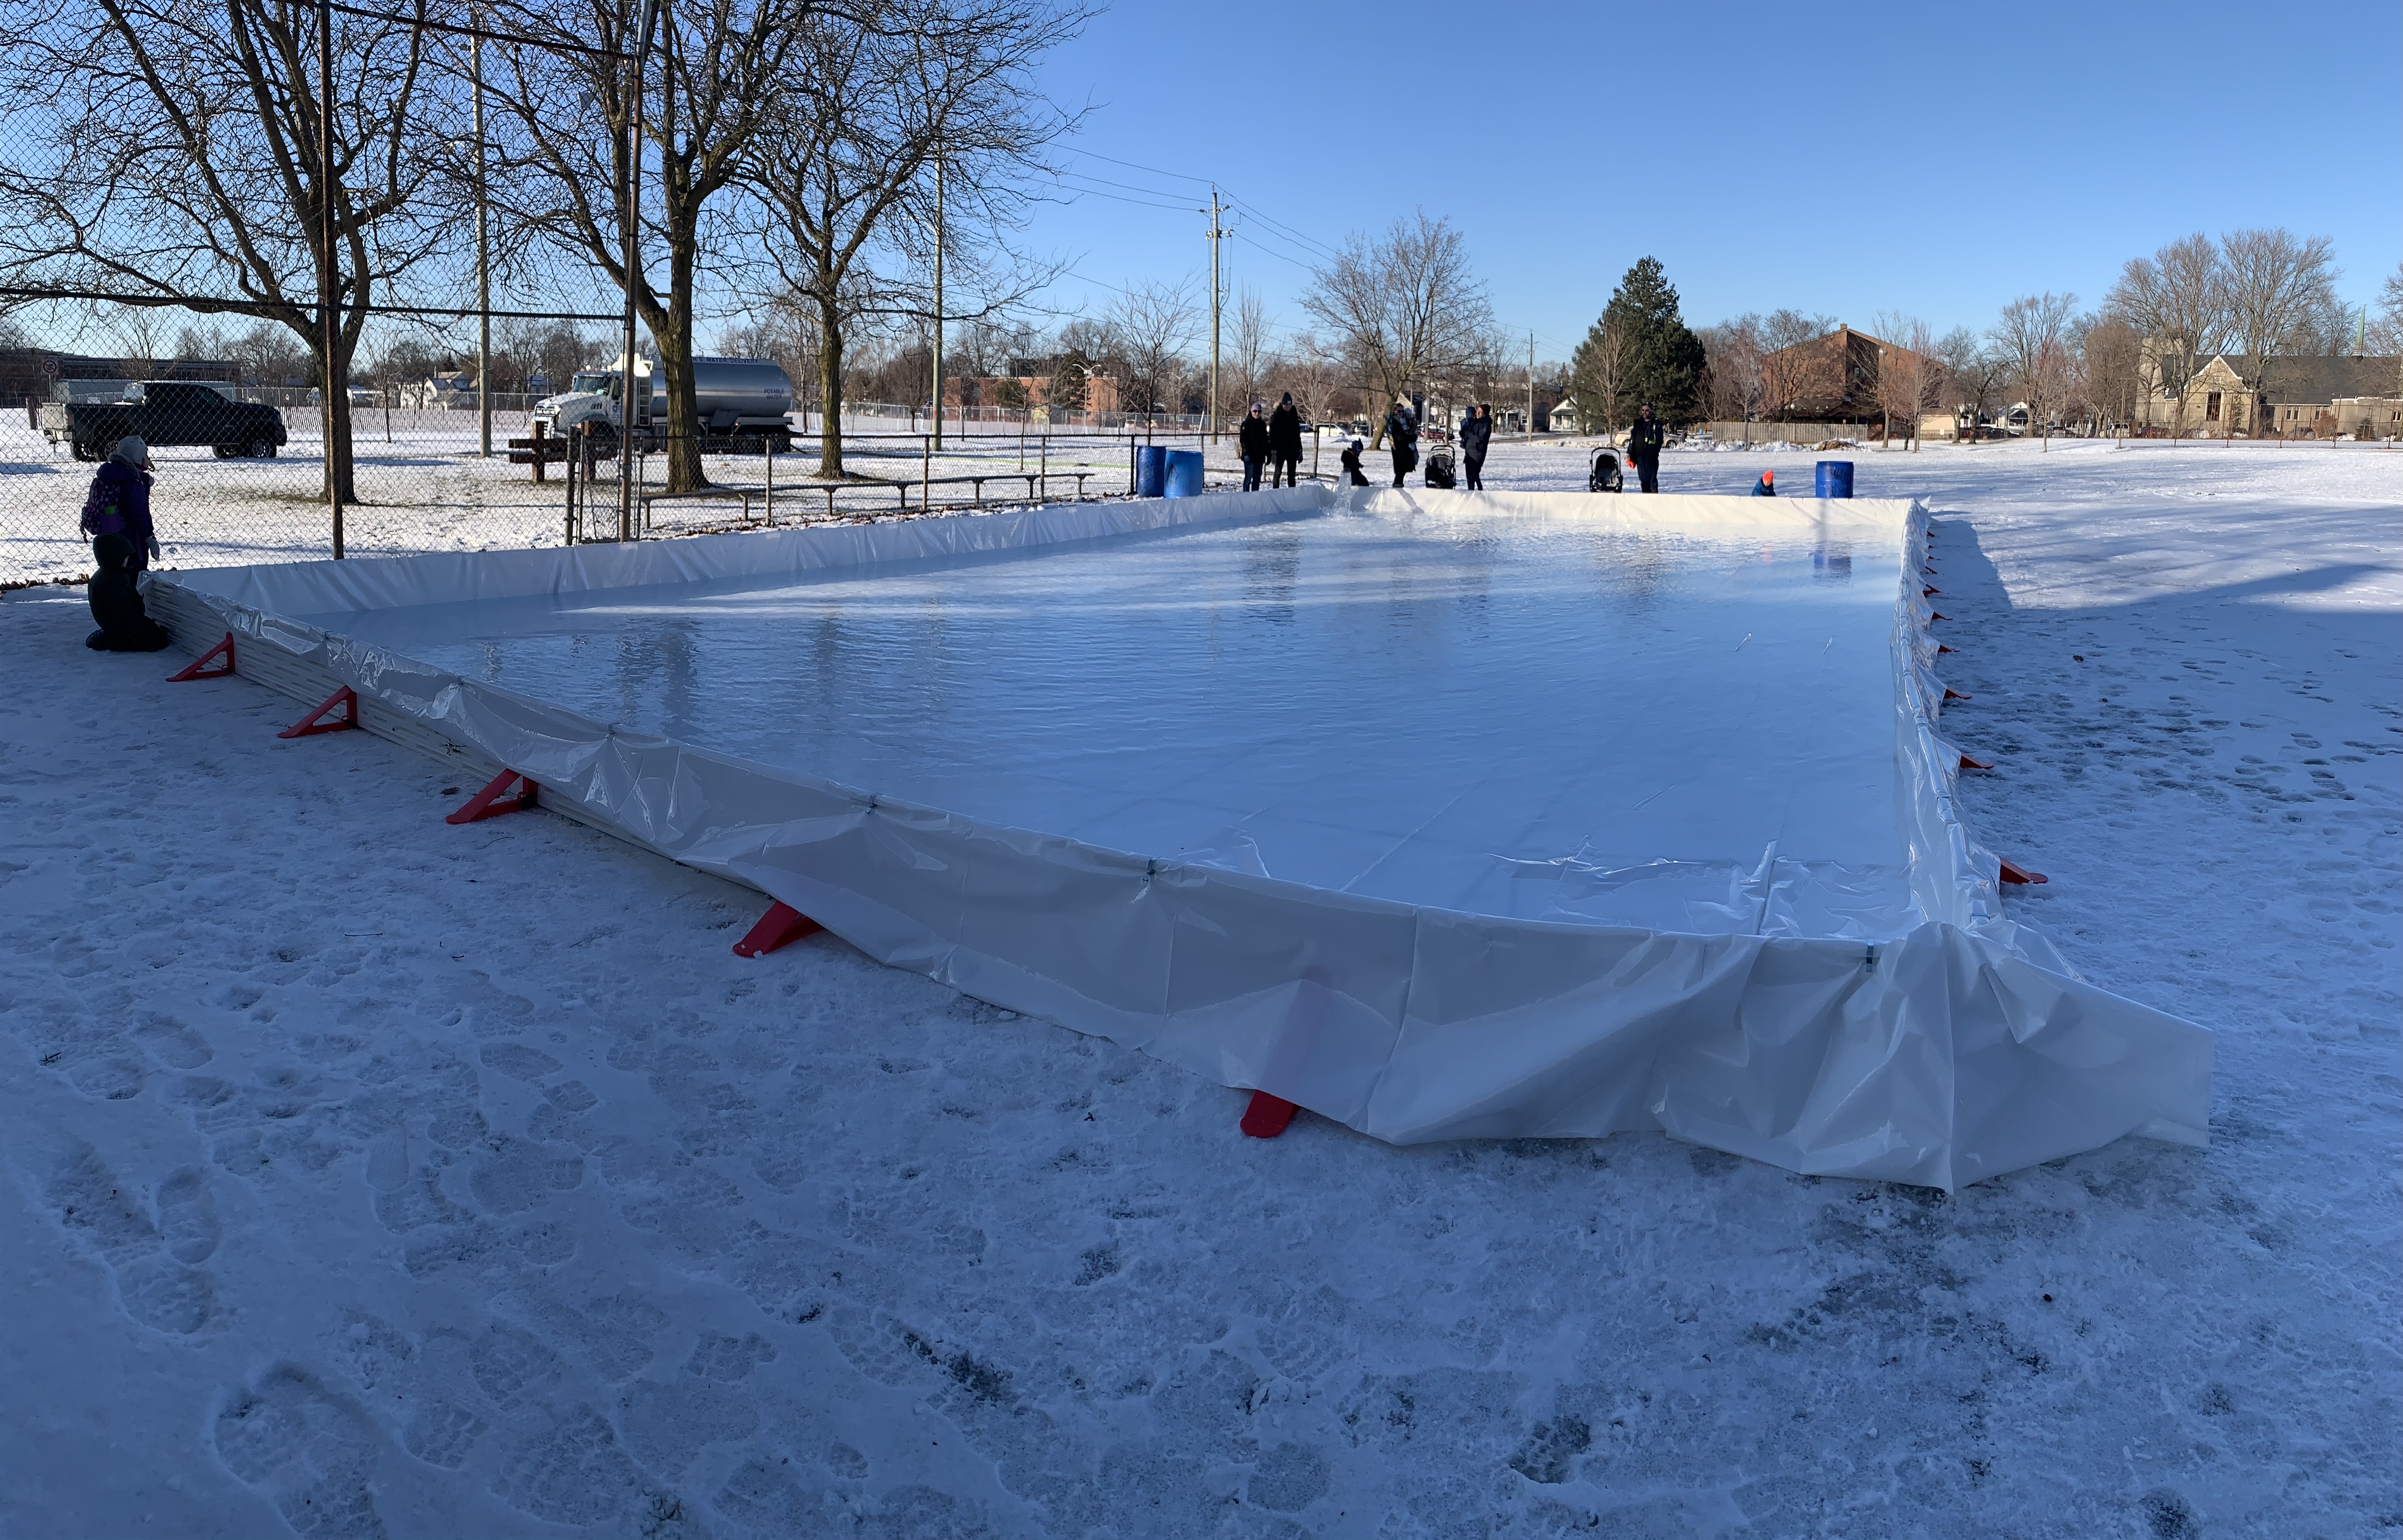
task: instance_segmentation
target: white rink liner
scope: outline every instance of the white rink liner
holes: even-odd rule
[[[1373,492],[1334,513],[1314,489],[646,544],[200,572],[177,579],[250,645],[272,644],[544,784],[544,796],[689,864],[756,884],[873,955],[986,999],[1131,1044],[1230,1086],[1261,1088],[1385,1140],[1596,1135],[1646,1127],[1800,1171],[1953,1186],[2141,1132],[2200,1145],[2208,1114],[2210,1035],[2090,986],[2002,915],[1995,868],[1954,816],[1915,560],[1925,515],[1907,502]],[[1702,631],[1752,622],[1729,643],[1645,644],[1620,592],[1589,619],[1637,655],[1599,712],[1550,707],[1590,742],[1474,742],[1489,770],[1683,783],[1643,756],[1676,756],[1703,793],[1650,812],[1531,820],[1483,796],[1505,817],[1416,827],[1360,870],[1361,839],[1446,788],[1408,775],[1354,794],[1332,760],[1312,818],[1243,824],[1244,800],[1152,797],[1149,812],[1101,809],[1073,772],[1031,794],[1023,737],[977,746],[1003,791],[934,766],[909,796],[909,733],[843,767],[892,774],[865,787],[768,764],[778,741],[723,725],[701,744],[604,722],[558,703],[572,677],[553,671],[542,700],[418,659],[390,642],[447,657],[489,631],[500,677],[575,624],[588,633],[674,611],[666,584],[689,585],[701,657],[799,604],[864,608],[884,576],[911,610],[947,585],[984,596],[1096,562],[1159,575],[1190,550],[1197,606],[1261,604],[1260,591],[1212,595],[1236,537],[1298,534],[1296,593],[1368,601],[1339,559],[1364,520],[1401,532],[1374,549],[1535,538],[1547,561],[1598,528],[1594,550],[1715,551]],[[1563,635],[1506,623],[1563,602],[1555,581],[1530,605],[1506,585],[1465,596],[1458,552],[1441,552],[1396,613],[1453,615],[1471,597],[1498,606],[1501,623],[1451,637],[1455,647]],[[1776,562],[1851,558],[1850,582],[1743,590],[1726,548],[1756,543]],[[1298,647],[1294,668],[1362,682],[1353,724],[1373,726],[1394,657]],[[737,704],[763,698],[765,683],[698,671],[686,693]],[[1258,746],[1236,744],[1218,778],[1259,792]],[[1112,819],[1155,842],[1132,853],[1072,835]],[[1488,690],[1508,698],[1524,658],[1494,645]],[[1882,631],[1882,668],[1837,667]],[[1199,720],[1166,691],[1163,733]],[[1698,590],[1691,570],[1652,585],[1671,596]],[[1052,767],[1076,772],[1090,752],[1071,743]],[[1040,833],[1006,817],[1050,808]],[[1888,605],[1848,597],[1887,583]]]

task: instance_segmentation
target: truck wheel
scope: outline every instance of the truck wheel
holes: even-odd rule
[[[272,439],[262,433],[252,437],[247,447],[247,454],[254,458],[274,458],[277,454],[277,448]]]
[[[70,441],[71,454],[75,460],[81,462],[90,462],[97,458],[86,441],[78,439]]]
[[[215,457],[222,460],[234,457],[239,451],[237,447],[220,444],[213,447],[213,451]]]

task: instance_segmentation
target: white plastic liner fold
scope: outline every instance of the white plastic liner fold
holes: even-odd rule
[[[1646,1128],[1800,1171],[1950,1187],[2138,1133],[2200,1144],[2208,1119],[2210,1035],[2076,978],[2049,948],[2004,916],[1996,867],[1958,818],[1917,565],[1924,511],[1901,502],[1374,492],[1341,504],[1314,488],[607,547],[215,571],[177,578],[242,637],[318,663],[362,693],[541,782],[544,793],[682,861],[743,880],[791,904],[869,954],[1003,1005],[1132,1045],[1229,1086],[1263,1089],[1384,1140],[1587,1135]],[[607,612],[750,584],[824,580],[873,588],[887,573],[966,589],[949,562],[1000,558],[1043,573],[1149,540],[1154,560],[1202,560],[1216,532],[1273,524],[1330,538],[1382,522],[1411,540],[1508,540],[1513,530],[1612,528],[1688,540],[1843,548],[1852,581],[1887,585],[1882,669],[1846,676],[1844,706],[1878,742],[1829,747],[1850,787],[1876,762],[1868,807],[1790,822],[1792,839],[1634,861],[1529,844],[1505,851],[1493,825],[1407,883],[1338,881],[1314,846],[1196,839],[1132,851],[1079,838],[1073,798],[1035,828],[659,732],[630,728],[366,638],[435,635],[415,607],[473,624],[539,601]],[[1764,750],[1738,731],[1685,749],[1704,777]],[[1691,812],[1662,825],[1688,842],[1714,836]],[[1702,709],[1664,686],[1657,706],[1664,720]],[[1479,859],[1510,881],[1458,886]],[[703,678],[696,687],[743,691],[752,681]],[[1540,888],[1540,910],[1506,911]]]

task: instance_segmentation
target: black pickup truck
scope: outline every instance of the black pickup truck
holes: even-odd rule
[[[151,446],[209,445],[221,459],[241,456],[270,458],[288,440],[282,414],[271,406],[235,401],[211,386],[185,382],[144,382],[129,383],[118,400],[53,401],[41,408],[40,427],[51,443],[66,442],[77,460],[96,461],[106,456],[118,440],[131,434]]]

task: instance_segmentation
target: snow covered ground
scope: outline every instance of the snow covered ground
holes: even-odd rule
[[[1945,728],[1998,768],[1964,788],[1986,842],[2053,879],[2010,901],[2095,980],[2220,1033],[2212,1148],[2124,1143],[1958,1195],[1801,1178],[1658,1138],[1392,1148],[1306,1117],[1275,1143],[1237,1136],[1241,1094],[869,963],[823,936],[756,963],[728,954],[759,900],[546,815],[446,826],[462,793],[438,767],[363,734],[279,742],[297,708],[245,682],[164,686],[173,659],[87,654],[77,595],[32,590],[0,601],[15,683],[0,711],[0,1235],[11,1285],[0,1324],[0,1533],[34,1535],[1360,1535],[2354,1536],[2402,1525],[2396,923],[2403,839],[2403,455],[2369,450],[2082,446],[1858,454],[1860,494],[1926,498],[1956,688]],[[1739,491],[1767,465],[1799,484],[1815,454],[1674,454],[1672,490]],[[1581,485],[1582,452],[1496,450],[1493,485]]]

